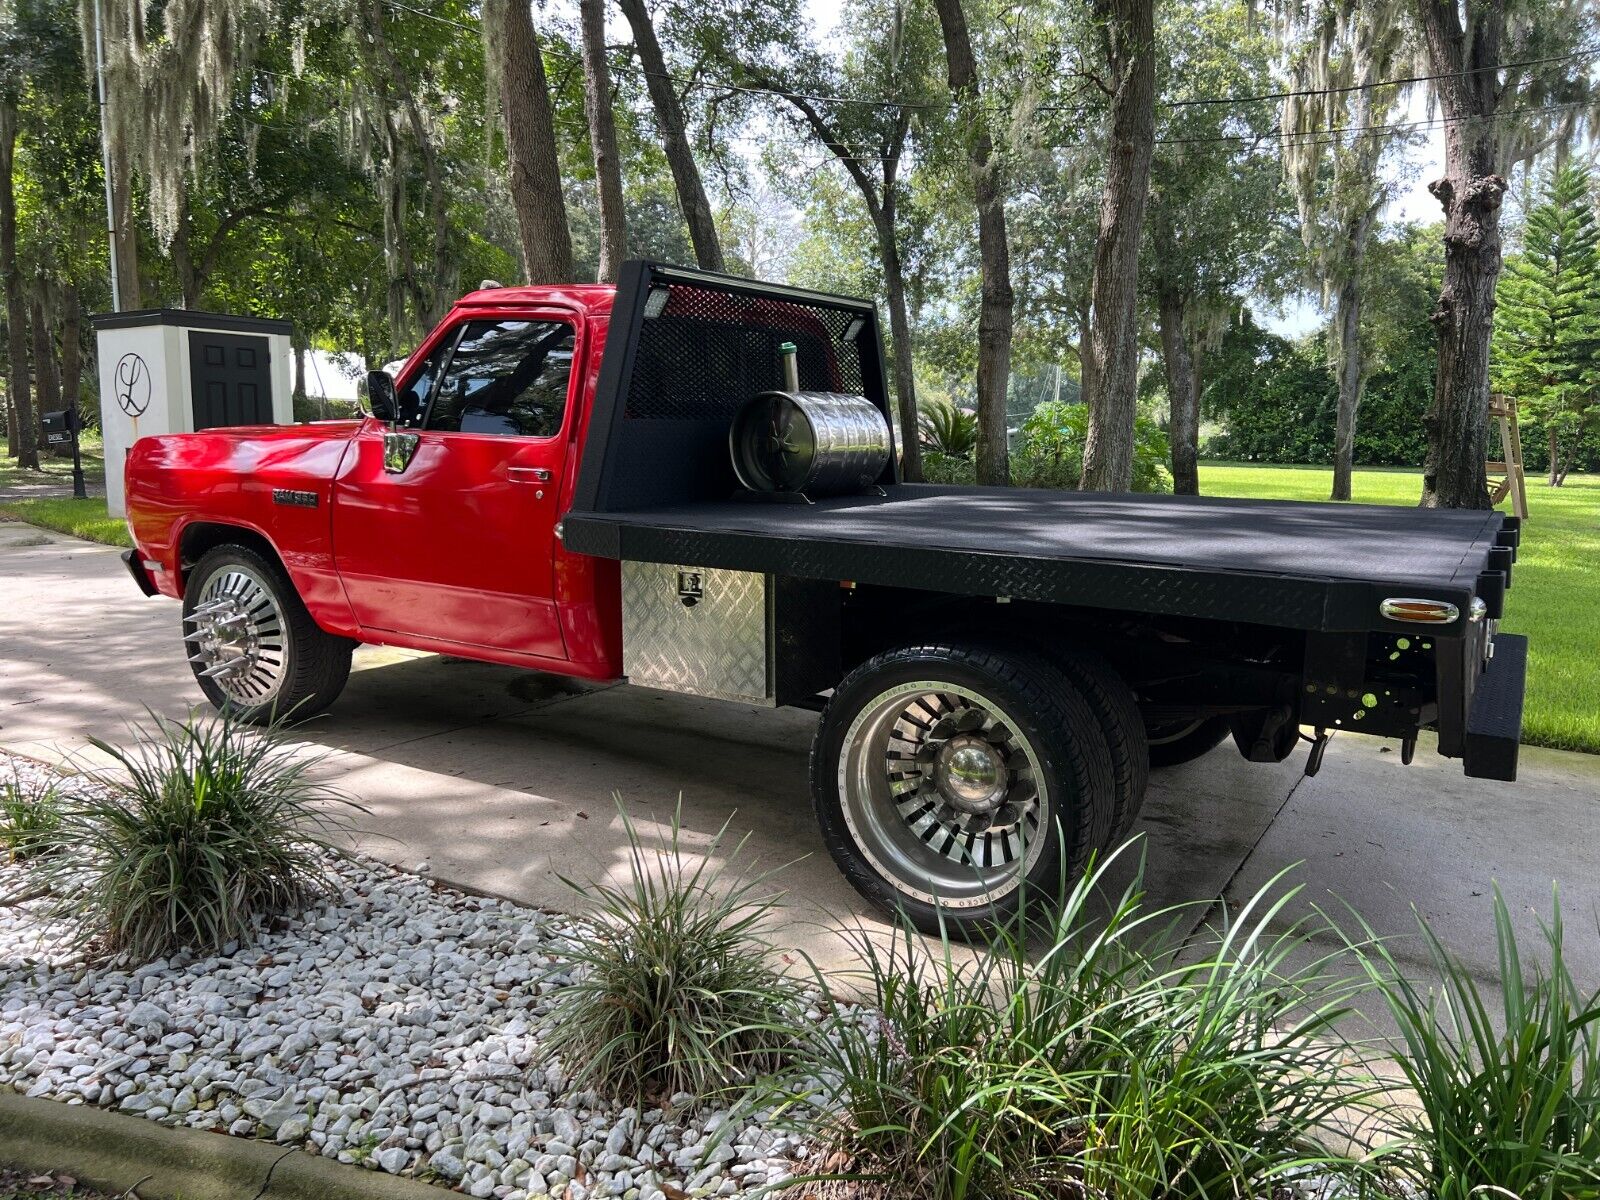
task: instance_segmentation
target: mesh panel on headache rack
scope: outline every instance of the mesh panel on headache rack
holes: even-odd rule
[[[842,309],[771,297],[751,296],[685,284],[672,284],[661,315],[643,320],[624,413],[628,420],[731,421],[741,405],[755,393],[784,387],[778,346],[789,341],[795,343],[802,389],[864,393],[860,343],[843,339],[855,315]]]

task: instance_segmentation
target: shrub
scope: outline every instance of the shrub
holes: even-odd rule
[[[742,839],[722,861],[713,865],[729,828],[724,824],[710,844],[686,857],[681,846],[681,812],[674,814],[667,846],[648,852],[624,811],[622,817],[630,845],[628,884],[618,886],[597,882],[582,886],[565,881],[597,905],[592,936],[574,945],[566,957],[576,962],[575,979],[554,994],[545,1049],[563,1059],[574,1080],[638,1102],[659,1102],[685,1092],[704,1102],[778,1066],[789,1043],[780,1016],[797,998],[795,986],[769,967],[770,950],[764,935],[777,902],[758,894],[768,875],[732,883],[732,868],[745,843]]]
[[[1039,404],[1023,422],[1012,465],[1013,480],[1018,486],[1069,489],[1077,487],[1081,478],[1084,447],[1088,428],[1088,409],[1086,404],[1051,401]],[[1167,465],[1170,460],[1170,445],[1166,435],[1153,420],[1141,415],[1135,421],[1133,490],[1145,492],[1168,491],[1171,485]]]
[[[1083,451],[1088,425],[1088,409],[1083,403],[1048,401],[1037,406],[1023,421],[1018,435],[1013,438],[1010,457],[1012,484],[1018,487],[1069,490],[1077,488],[1081,477]],[[1136,419],[1133,491],[1166,492],[1172,486],[1169,472],[1170,448],[1167,436],[1153,420],[1141,415]],[[923,475],[927,482],[970,485],[976,482],[975,466],[967,449],[964,457],[947,452],[924,437]]]
[[[919,428],[922,444],[928,450],[951,458],[962,459],[970,458],[975,448],[977,439],[977,418],[975,414],[959,408],[948,402],[931,402],[922,406],[919,418]]]
[[[151,715],[151,725],[127,751],[94,739],[92,744],[115,760],[117,769],[94,776],[95,787],[86,797],[64,806],[58,836],[74,853],[53,856],[42,872],[55,902],[53,915],[75,927],[80,941],[112,953],[150,960],[186,948],[202,954],[219,952],[227,943],[247,941],[261,918],[293,911],[327,884],[326,856],[334,850],[327,838],[343,824],[327,806],[350,803],[309,776],[318,759],[298,754],[283,742],[276,728],[258,732],[223,715],[179,724]]]
[[[1352,988],[1328,979],[1303,927],[1272,935],[1267,929],[1293,895],[1258,894],[1199,960],[1178,958],[1177,911],[1144,909],[1137,878],[1103,916],[1100,906],[1110,862],[1074,886],[1053,916],[1042,953],[1031,942],[1027,912],[973,959],[958,959],[947,938],[930,951],[907,922],[886,949],[864,933],[858,940],[868,998],[882,1018],[845,1011],[821,1028],[797,1028],[798,1064],[777,1091],[790,1113],[822,1112],[823,1139],[851,1178],[896,1184],[895,1196],[928,1200],[1033,1200],[1069,1196],[1167,1197],[1269,1195],[1275,1182],[1309,1166],[1352,1171],[1353,1163],[1317,1145],[1360,1091],[1337,1068],[1342,1050],[1328,1035]]]
[[[1400,1068],[1421,1109],[1401,1104],[1407,1122],[1397,1159],[1430,1198],[1454,1200],[1493,1196],[1568,1198],[1600,1196],[1600,991],[1581,993],[1566,966],[1559,900],[1549,923],[1540,922],[1549,964],[1525,964],[1505,902],[1497,887],[1493,900],[1502,1001],[1494,1012],[1466,965],[1445,947],[1426,921],[1417,917],[1430,966],[1441,981],[1438,991],[1425,991],[1405,976],[1385,943],[1373,937],[1358,953],[1400,1030]]]
[[[973,485],[976,481],[975,465],[971,459],[954,458],[929,449],[923,456],[923,472],[925,481],[931,483]]]
[[[57,833],[61,822],[59,798],[53,785],[32,788],[24,784],[15,772],[13,779],[0,786],[0,841],[14,862],[53,851],[58,845]]]

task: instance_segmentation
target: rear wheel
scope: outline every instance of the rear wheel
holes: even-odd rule
[[[326,633],[316,625],[281,567],[251,547],[229,543],[209,550],[189,574],[183,604],[183,630],[190,663],[201,689],[215,707],[250,723],[266,723],[278,717],[304,718],[327,707],[338,697],[348,677],[354,644],[351,640]]]
[[[1149,782],[1150,760],[1144,724],[1133,692],[1115,669],[1098,656],[1082,651],[1072,651],[1059,657],[1058,664],[1067,678],[1089,701],[1110,752],[1114,785],[1111,827],[1105,849],[1115,848],[1127,839],[1142,807]]]
[[[1150,765],[1154,768],[1170,767],[1197,759],[1212,750],[1230,735],[1231,727],[1227,717],[1214,717],[1184,722],[1176,722],[1147,726]]]
[[[1014,915],[1028,892],[1057,886],[1063,854],[1073,875],[1110,835],[1114,788],[1110,755],[1090,705],[1061,673],[1032,659],[998,650],[940,645],[894,650],[863,663],[841,683],[824,712],[812,753],[812,791],[824,840],[843,873],[862,894],[887,911],[903,910],[925,932],[944,926],[961,937],[979,935]]]

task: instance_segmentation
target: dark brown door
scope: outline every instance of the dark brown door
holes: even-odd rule
[[[273,423],[269,341],[265,337],[190,331],[190,377],[195,431],[216,427]]]

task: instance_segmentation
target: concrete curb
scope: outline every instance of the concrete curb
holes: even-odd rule
[[[61,1171],[114,1196],[136,1187],[140,1200],[441,1200],[442,1188],[313,1156],[296,1149],[209,1132],[165,1127],[141,1118],[0,1091],[0,1163],[36,1171]]]

